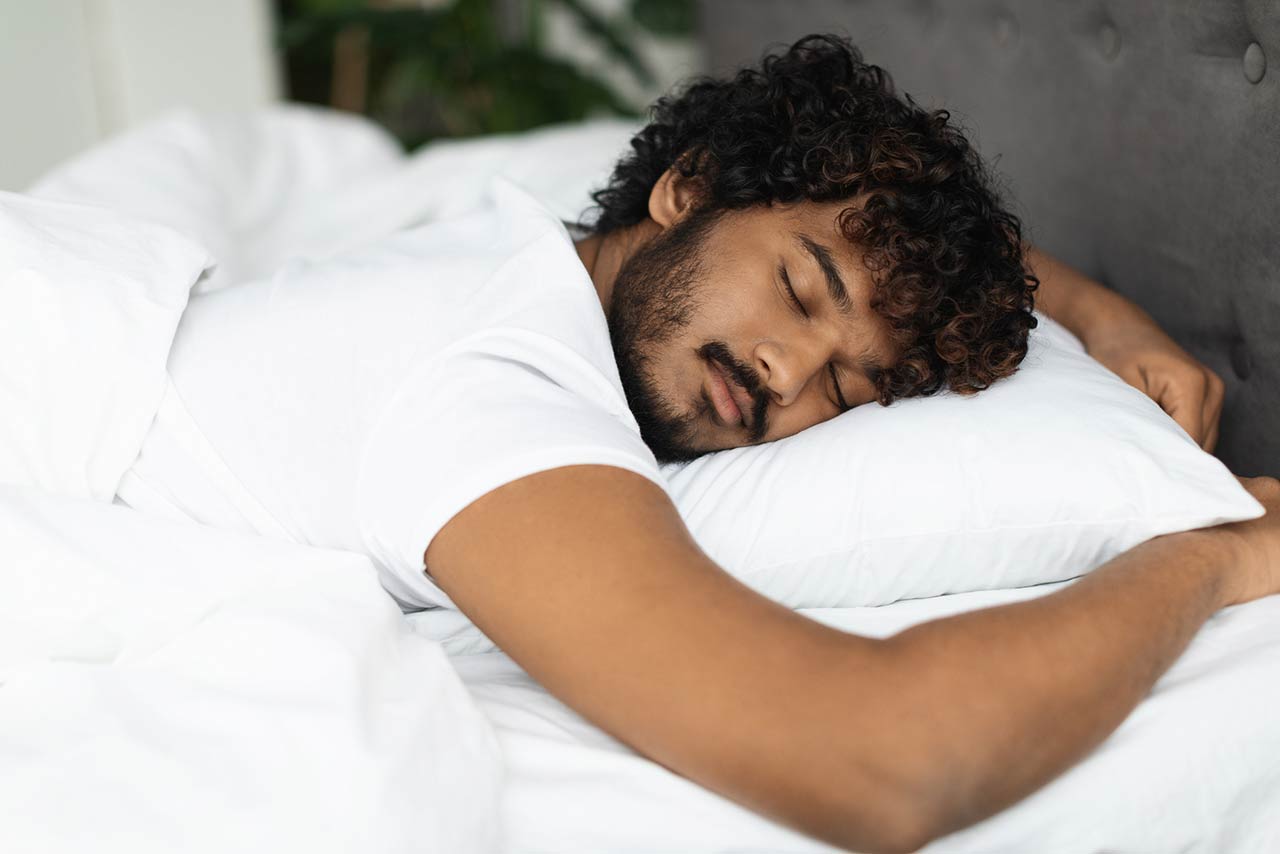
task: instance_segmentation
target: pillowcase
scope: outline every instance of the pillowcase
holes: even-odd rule
[[[29,195],[51,200],[103,206],[148,221],[165,223],[196,241],[217,256],[217,268],[200,280],[196,292],[206,292],[271,274],[293,255],[307,251],[326,257],[378,229],[386,220],[374,199],[360,207],[360,191],[382,185],[382,175],[399,174],[403,156],[399,145],[387,131],[363,116],[307,104],[277,103],[246,111],[197,111],[187,108],[175,109],[100,142],[47,173],[29,191]]]
[[[120,478],[136,456],[163,392],[167,354],[191,287],[211,264],[209,253],[175,231],[98,208],[44,201],[10,193],[0,193],[0,482],[31,486],[56,494],[111,501]]]
[[[728,450],[664,469],[673,499],[698,542],[714,560],[759,592],[794,608],[863,606],[964,591],[1026,586],[1076,577],[1153,536],[1261,516],[1262,508],[1217,459],[1202,451],[1159,406],[1088,356],[1074,335],[1042,315],[1019,372],[972,397],[948,394],[859,407],[792,437],[766,445]]]

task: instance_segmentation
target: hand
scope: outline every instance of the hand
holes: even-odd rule
[[[1206,451],[1212,452],[1218,440],[1225,385],[1219,376],[1180,347],[1144,312],[1134,306],[1133,310],[1095,326],[1084,341],[1087,351],[1102,364],[1153,399]]]
[[[1139,306],[1075,269],[1029,245],[1025,248],[1027,264],[1040,280],[1036,301],[1042,310],[1078,336],[1095,359],[1156,401],[1202,448],[1211,452],[1217,443],[1219,421],[1224,395],[1224,383],[1215,373],[1181,348]]]
[[[1207,531],[1213,535],[1230,537],[1238,547],[1233,551],[1236,557],[1230,570],[1226,604],[1235,605],[1280,592],[1280,481],[1270,477],[1239,478],[1242,484],[1266,509],[1266,514],[1258,519],[1225,525]]]

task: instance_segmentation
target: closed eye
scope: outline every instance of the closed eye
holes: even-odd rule
[[[844,398],[841,390],[836,372],[834,363],[828,363],[828,369],[832,378],[833,385],[840,410],[842,412],[848,411],[852,408]]]
[[[778,274],[789,300],[806,319],[809,315],[793,289],[788,272],[784,263],[780,263],[778,267]],[[840,412],[844,412],[853,408],[847,402],[841,390],[834,363],[828,363],[827,367],[831,377],[835,395]]]
[[[779,264],[778,273],[788,297],[791,302],[800,313],[807,318],[809,316],[803,305],[794,291],[785,264]]]

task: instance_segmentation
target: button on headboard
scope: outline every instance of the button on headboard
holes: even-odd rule
[[[1144,306],[1179,342],[1219,373],[1228,385],[1218,456],[1240,474],[1280,474],[1280,4],[1271,0],[1003,0],[701,0],[700,13],[712,70],[725,71],[757,59],[764,49],[819,30],[846,34],[923,106],[949,108],[1007,181],[1007,193],[1031,240]]]

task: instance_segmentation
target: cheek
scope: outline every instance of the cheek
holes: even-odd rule
[[[689,327],[690,333],[698,338],[697,347],[709,341],[720,341],[728,344],[735,353],[745,356],[754,343],[775,334],[788,319],[785,306],[780,303],[777,295],[768,291],[761,283],[751,287],[744,279],[736,281],[709,283],[701,293]]]
[[[700,395],[704,379],[703,362],[696,349],[705,342],[691,324],[690,328],[661,343],[651,345],[653,349],[647,353],[648,368],[652,380],[667,403],[682,411],[693,405]]]

